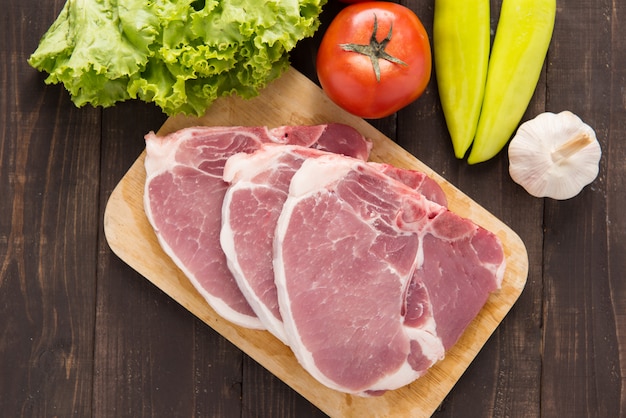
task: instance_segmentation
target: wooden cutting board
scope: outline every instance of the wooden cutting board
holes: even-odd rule
[[[447,195],[450,209],[497,234],[504,245],[507,266],[501,290],[491,295],[485,306],[454,347],[427,374],[410,385],[375,398],[364,398],[343,394],[324,387],[307,374],[299,365],[290,350],[267,332],[244,329],[221,319],[206,303],[181,272],[161,249],[154,233],[144,214],[142,201],[145,178],[144,163],[144,151],[113,191],[107,205],[104,217],[105,234],[112,251],[138,272],[330,416],[337,417],[354,417],[371,416],[426,417],[432,414],[452,388],[520,295],[526,282],[528,267],[527,251],[519,236],[503,223],[460,191],[362,119],[350,115],[332,103],[315,84],[294,69],[290,70],[270,85],[255,99],[224,98],[217,100],[201,118],[179,116],[168,119],[157,133],[164,134],[193,125],[261,125],[270,126],[312,124],[331,122],[341,122],[351,125],[374,142],[371,160],[421,170],[439,182]]]

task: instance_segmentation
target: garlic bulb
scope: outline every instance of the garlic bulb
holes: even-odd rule
[[[561,200],[576,196],[583,188],[594,180],[598,175],[601,149],[594,130],[578,117],[567,110],[557,114],[546,112],[521,125],[509,145],[509,171],[512,179],[523,187],[532,195],[538,197],[548,197]]]

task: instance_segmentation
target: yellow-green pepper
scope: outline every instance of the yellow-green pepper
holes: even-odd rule
[[[474,138],[483,100],[489,58],[490,40],[490,0],[435,0],[433,31],[435,69],[442,107],[456,157],[460,159],[464,157]]]
[[[556,0],[503,0],[501,11],[490,59],[482,108],[475,136],[468,160],[469,164],[479,163],[494,157],[508,142],[522,118],[535,91],[551,39],[556,15]]]

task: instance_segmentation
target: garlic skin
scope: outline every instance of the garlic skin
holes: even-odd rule
[[[594,130],[571,112],[564,111],[557,114],[546,112],[520,125],[508,148],[509,160],[509,172],[513,180],[525,188],[528,193],[536,197],[548,197],[558,200],[571,199],[598,176],[601,149]]]

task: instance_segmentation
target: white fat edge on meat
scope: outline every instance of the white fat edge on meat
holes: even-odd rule
[[[161,238],[160,234],[156,234],[163,250],[179,268],[209,305],[214,309],[217,314],[235,324],[246,328],[264,330],[265,327],[258,318],[242,314],[233,309],[221,299],[214,296],[201,286],[195,275],[190,272],[182,262],[174,253],[170,246]]]
[[[417,340],[424,351],[424,355],[431,361],[426,369],[420,370],[416,370],[412,368],[408,361],[403,362],[400,368],[378,380],[373,386],[363,390],[370,391],[380,391],[395,390],[407,385],[425,375],[429,368],[444,357],[444,349],[441,340],[427,331],[416,329],[407,332],[412,340]],[[366,392],[360,395],[368,396]]]
[[[174,262],[181,270],[200,294],[219,316],[235,324],[246,328],[264,330],[265,327],[258,318],[243,314],[233,309],[221,299],[216,297],[207,291],[202,287],[197,279],[173,253],[173,252],[165,242],[160,242],[165,252],[171,257]]]
[[[286,345],[289,345],[282,321],[279,320],[254,296],[255,294],[239,264],[238,257],[235,247],[233,230],[230,221],[230,213],[229,208],[232,201],[232,196],[238,189],[248,189],[259,185],[249,181],[239,180],[228,188],[225,195],[222,208],[222,225],[220,233],[220,241],[221,247],[226,257],[227,265],[244,297],[264,327],[268,331]]]
[[[332,154],[328,154],[320,157],[307,159],[293,177],[291,181],[289,193],[290,197],[292,196],[302,198],[309,194],[314,194],[322,190],[327,188],[351,170],[354,163],[360,161],[349,157]]]
[[[270,144],[263,144],[259,149],[252,153],[240,152],[229,157],[226,161],[223,172],[223,181],[230,183],[236,183],[240,181],[252,179],[270,167],[281,153],[280,147],[284,147],[284,145]],[[254,164],[250,164],[250,161],[254,161]]]
[[[286,345],[288,345],[288,341],[284,329],[283,323],[273,316],[273,315],[260,300],[255,297],[254,291],[250,286],[239,264],[234,246],[233,235],[230,226],[223,226],[220,235],[220,242],[223,250],[226,256],[227,265],[244,297],[252,309],[255,313],[265,329]],[[228,193],[225,199],[230,200]]]
[[[291,181],[289,195],[285,202],[277,223],[274,239],[274,256],[273,265],[277,290],[279,306],[289,345],[300,364],[317,380],[329,388],[343,392],[347,390],[323,375],[316,365],[312,354],[304,345],[293,320],[290,301],[286,288],[286,278],[283,261],[282,244],[288,226],[288,222],[294,209],[301,200],[320,193],[344,174],[351,169],[344,164],[338,164],[334,167],[324,161],[327,157],[307,159],[296,172]],[[326,169],[322,170],[323,175],[318,174],[322,171],[320,165],[328,165]],[[329,166],[334,169],[328,170]]]
[[[502,263],[496,266],[495,272],[496,280],[499,289],[501,287],[506,269],[507,264],[506,262],[506,258],[504,255]]]
[[[384,391],[395,390],[405,386],[411,383],[425,374],[426,370],[422,371],[415,371],[406,360],[399,369],[388,375],[383,377],[370,387],[362,390],[365,391]],[[356,393],[361,396],[368,396],[368,393]]]
[[[270,330],[267,323],[259,315],[260,308],[259,303],[256,299],[250,296],[253,292],[244,278],[245,277],[238,262],[233,237],[234,235],[228,219],[229,212],[226,210],[232,199],[232,193],[229,187],[224,197],[224,202],[222,210],[222,226],[220,232],[220,242],[222,250],[226,256],[227,266],[232,274],[240,290],[248,303],[257,316],[262,325],[259,329],[266,329],[274,334],[273,330]]]
[[[175,262],[179,267],[182,263],[174,255],[173,251],[166,242],[162,240],[161,235],[157,227],[153,221],[152,204],[150,197],[150,190],[151,180],[160,174],[168,171],[176,164],[175,159],[175,151],[179,146],[178,141],[172,139],[177,136],[177,132],[161,137],[152,131],[145,135],[146,149],[146,154],[144,164],[146,175],[146,180],[144,184],[144,192],[143,196],[144,210],[149,221],[156,233],[159,243],[164,250]]]
[[[229,210],[233,194],[238,190],[250,189],[256,187],[266,187],[250,180],[269,169],[277,167],[280,159],[285,153],[304,150],[309,153],[315,152],[322,153],[308,148],[295,145],[287,145],[267,143],[253,153],[238,153],[228,158],[225,165],[223,179],[230,184],[226,192],[222,208],[222,227],[220,233],[220,242],[227,259],[227,264],[245,298],[266,328],[271,333],[287,346],[289,344],[282,320],[277,319],[267,307],[254,296],[254,292],[240,266],[234,242],[234,235],[230,221]]]
[[[176,151],[180,144],[176,139],[180,136],[175,133],[162,137],[157,135],[153,132],[149,132],[145,137],[146,149],[146,155],[144,164],[148,180],[163,172],[168,171],[172,166],[176,165],[175,157]]]
[[[233,155],[227,159],[223,172],[223,181],[230,183],[236,183],[243,180],[250,180],[269,169],[278,167],[279,161],[284,154],[297,154],[300,158],[316,157],[329,154],[328,152],[298,145],[294,145],[273,143],[263,143],[257,150],[251,153],[241,152]]]
[[[162,240],[161,235],[157,232],[157,237],[162,248],[165,252],[179,268],[206,301],[216,312],[220,316],[235,324],[246,328],[263,330],[265,327],[258,318],[242,314],[234,310],[226,303],[221,299],[214,296],[205,290],[200,284],[195,275],[191,273],[176,255],[166,241]]]

